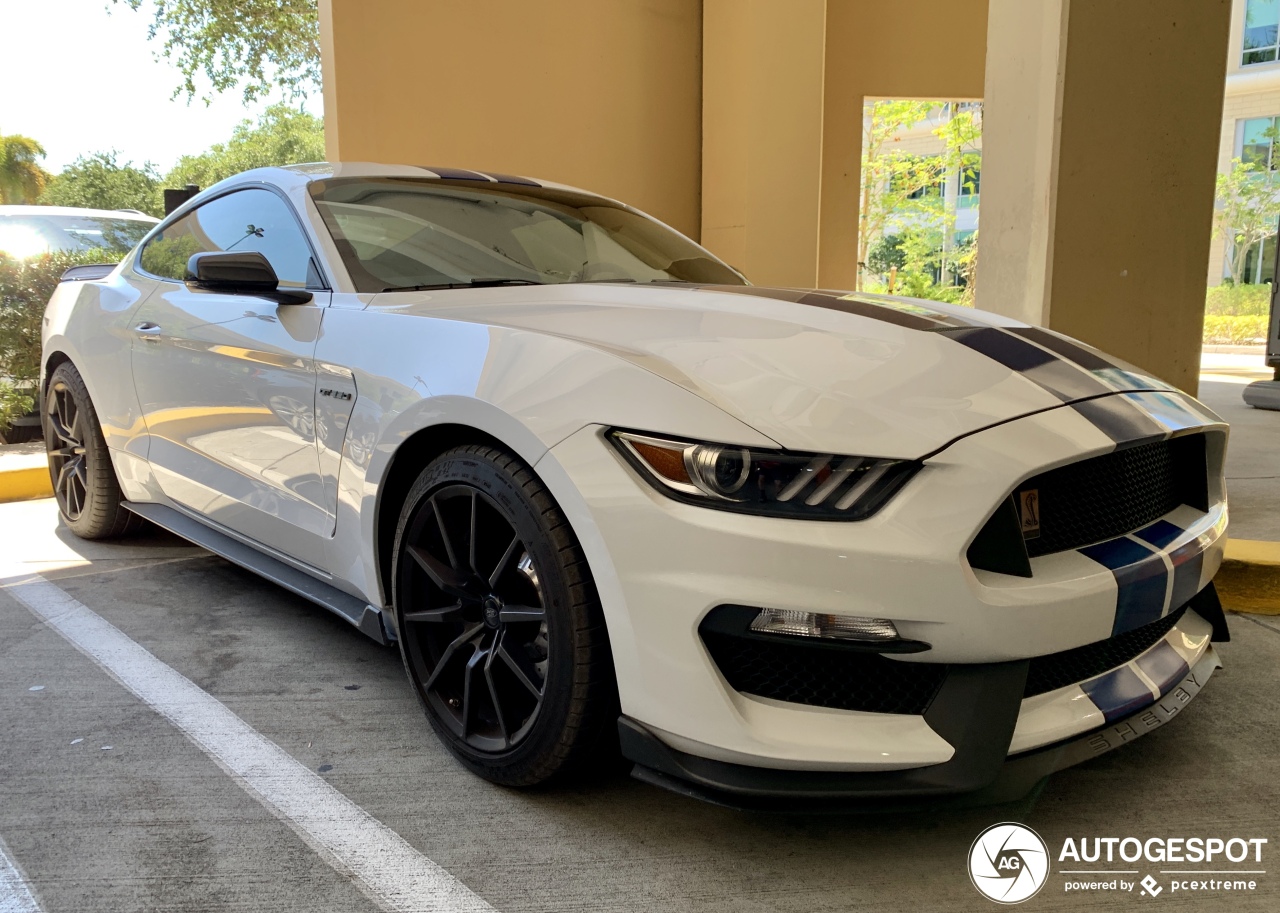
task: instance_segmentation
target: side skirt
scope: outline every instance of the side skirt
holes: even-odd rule
[[[390,635],[383,611],[314,577],[173,509],[160,504],[127,502],[122,505],[135,514],[268,580],[332,612],[383,646],[394,642],[394,636]]]

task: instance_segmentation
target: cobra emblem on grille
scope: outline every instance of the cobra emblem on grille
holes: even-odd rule
[[[1040,511],[1038,489],[1030,489],[1019,492],[1019,508],[1021,527],[1024,538],[1037,538],[1040,534]]]

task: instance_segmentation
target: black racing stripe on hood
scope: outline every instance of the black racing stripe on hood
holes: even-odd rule
[[[1105,354],[1073,340],[1039,327],[1023,327],[1010,329],[1010,331],[1056,353],[1071,362],[1090,372],[1112,388],[1121,390],[1144,391],[1170,391],[1175,389],[1159,379],[1143,374],[1136,374],[1125,366]]]
[[[1171,432],[1145,413],[1135,404],[1124,396],[1105,396],[1100,398],[1070,404],[1073,409],[1116,443],[1116,449],[1122,449],[1169,438]]]
[[[839,291],[741,286],[708,285],[694,287],[700,290],[746,295],[820,307],[917,330],[940,333],[1018,373],[1064,402],[1101,397],[1124,389],[1139,390],[1161,389],[1159,382],[1136,376],[1100,354],[1068,339],[1035,327],[1004,328],[946,313],[909,301],[882,300]],[[1140,429],[1119,425],[1111,409],[1098,415],[1103,433],[1138,434]]]
[[[1115,367],[1114,363],[1101,356],[1101,354],[1079,345],[1070,340],[1039,327],[1023,327],[1009,330],[1051,351],[1089,371],[1104,370]]]
[[[900,307],[875,302],[838,292],[820,291],[752,286],[709,285],[697,287],[701,290],[746,295],[820,307],[884,322],[907,328],[926,331],[942,329],[950,326],[967,325],[946,322],[950,316],[931,312],[924,308],[911,305]]]
[[[993,327],[948,329],[943,334],[1021,374],[1065,402],[1114,392],[1114,389],[1105,385],[1081,367],[1002,329]]]

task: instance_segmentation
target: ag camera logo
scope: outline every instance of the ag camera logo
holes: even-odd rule
[[[972,844],[968,859],[968,867],[971,880],[976,889],[988,899],[1007,905],[1018,904],[1034,896],[1044,886],[1049,870],[1049,854],[1045,843],[1034,830],[1019,824],[1006,822],[994,825],[983,831]]]

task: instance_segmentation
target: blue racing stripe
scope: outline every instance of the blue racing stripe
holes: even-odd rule
[[[1164,695],[1183,679],[1189,671],[1189,665],[1167,640],[1162,640],[1145,653],[1138,657],[1135,662],[1138,667],[1156,686],[1160,694]]]
[[[1164,614],[1168,575],[1162,557],[1134,540],[1122,537],[1079,549],[1080,553],[1111,569],[1117,588],[1116,610],[1112,637],[1159,619]]]
[[[1084,683],[1079,686],[1104,715],[1107,722],[1112,722],[1154,702],[1155,698],[1149,688],[1127,664]]]
[[[1169,521],[1161,519],[1144,528],[1137,531],[1133,535],[1147,542],[1160,549],[1164,548],[1185,531]]]
[[[1203,571],[1205,545],[1199,537],[1171,552],[1169,557],[1174,569],[1174,580],[1170,602],[1170,610],[1177,609],[1189,602],[1201,589],[1201,578]]]

